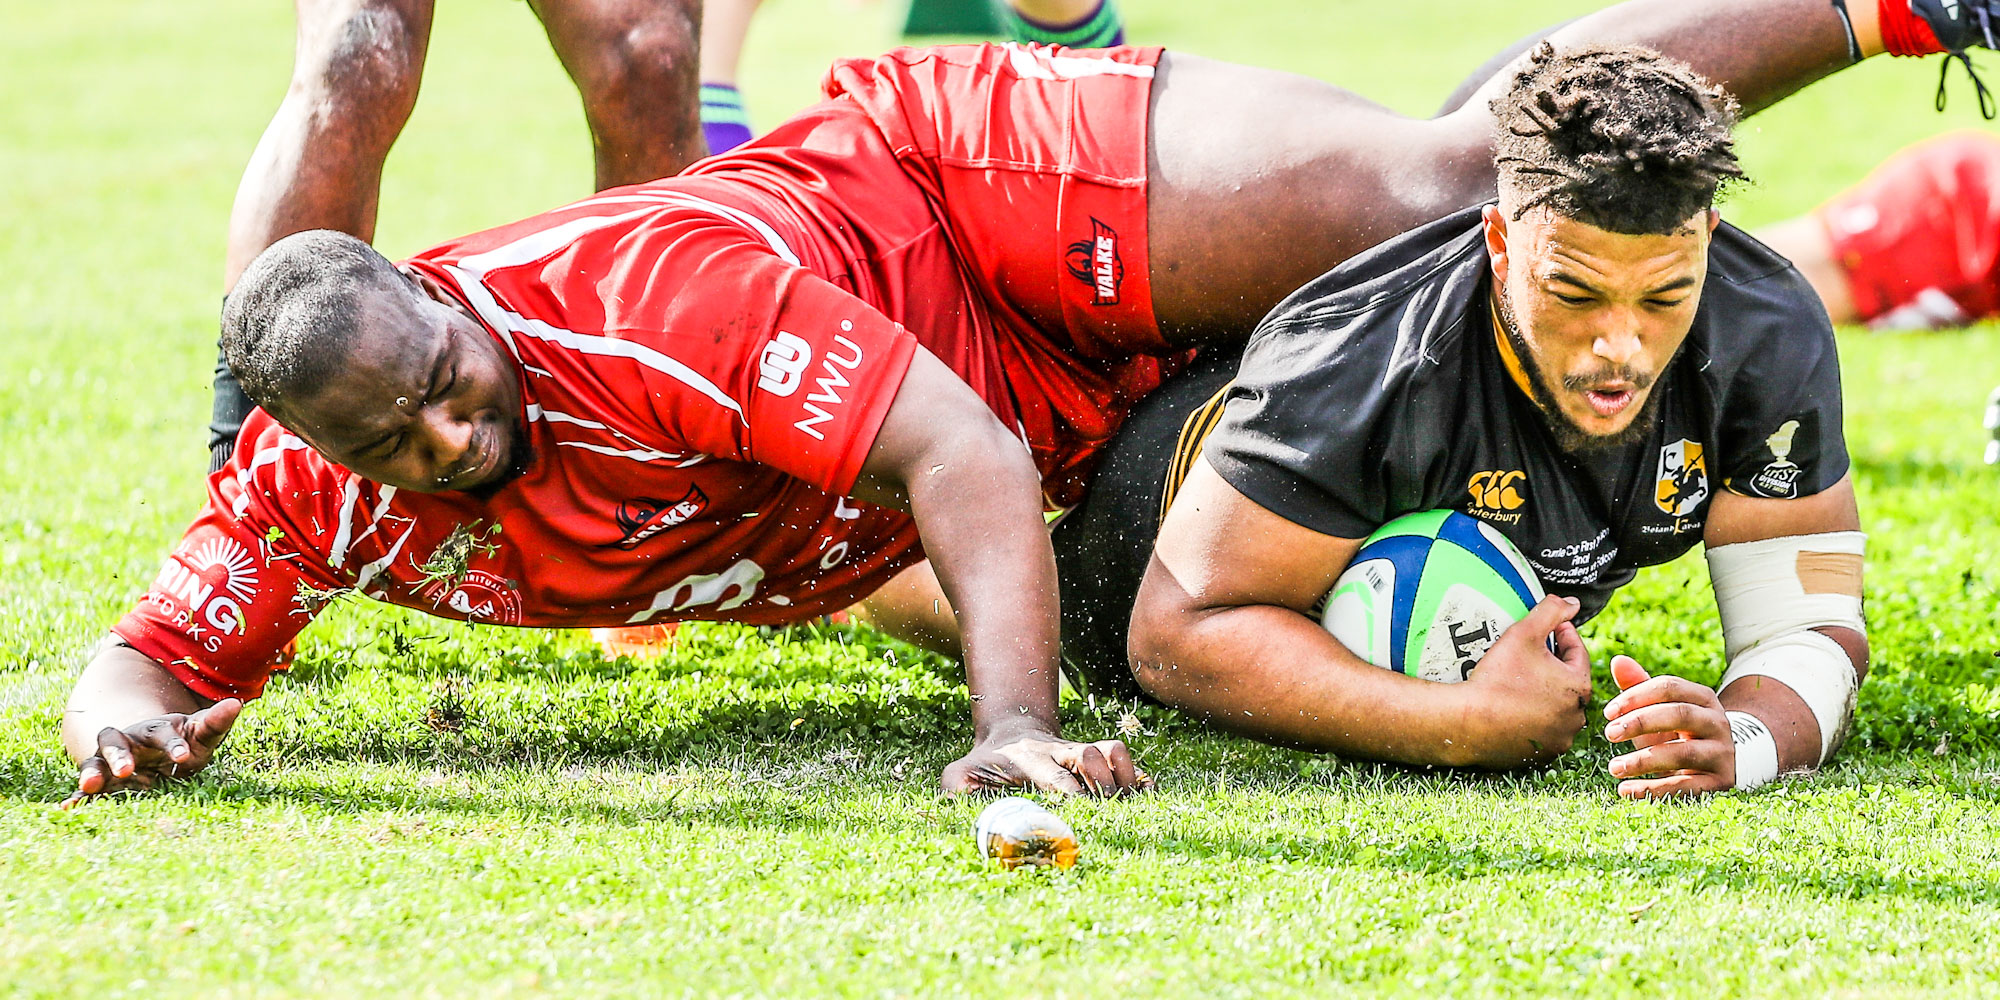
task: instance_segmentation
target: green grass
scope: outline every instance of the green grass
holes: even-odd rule
[[[1853,745],[1821,776],[1693,806],[1617,802],[1595,736],[1549,770],[1503,778],[1409,772],[1263,748],[1148,710],[1132,743],[1163,789],[1141,800],[1061,806],[1084,840],[1083,863],[1069,875],[994,873],[975,860],[968,832],[978,804],[938,797],[934,777],[965,740],[966,696],[951,667],[867,633],[697,628],[669,659],[607,661],[579,634],[477,629],[351,603],[307,632],[301,664],[247,715],[216,769],[169,795],[56,811],[72,774],[53,738],[63,696],[96,637],[131,602],[197,505],[224,222],[239,170],[283,88],[292,27],[283,4],[11,4],[0,48],[0,518],[0,992],[23,996],[222,995],[1325,995],[1864,995],[1993,993],[2000,904],[1999,476],[1977,464],[1979,401],[2000,376],[2000,332],[1843,339],[1851,447],[1871,549],[1869,612],[1876,656]],[[484,2],[441,9],[422,102],[388,170],[379,242],[394,254],[583,194],[590,168],[577,102],[523,4]],[[1219,10],[1187,0],[1128,3],[1132,37],[1327,77],[1413,113],[1425,111],[1494,47],[1585,3],[1270,4]],[[1761,180],[1726,208],[1752,225],[1802,211],[1911,138],[1978,123],[1961,88],[1949,116],[1930,114],[1934,64],[1867,65],[1745,126],[1746,163]],[[894,10],[775,0],[759,15],[744,78],[753,116],[768,125],[807,101],[829,57],[882,47]],[[1615,650],[1711,681],[1720,640],[1696,558],[1646,573],[1587,632],[1600,667]],[[1112,733],[1120,708],[1071,704],[1073,733]]]

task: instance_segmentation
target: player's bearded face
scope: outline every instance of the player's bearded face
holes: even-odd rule
[[[1537,208],[1509,222],[1498,208],[1488,207],[1488,242],[1495,273],[1495,303],[1507,341],[1523,370],[1531,397],[1547,417],[1561,447],[1572,452],[1619,447],[1647,434],[1655,421],[1652,389],[1685,340],[1693,321],[1705,275],[1713,212],[1692,221],[1684,231],[1662,235],[1630,235],[1611,232]]]
[[[414,300],[376,302],[366,310],[342,371],[307,400],[287,400],[281,420],[330,460],[373,482],[419,492],[463,491],[487,496],[526,472],[533,459],[522,423],[521,375],[516,361],[454,300],[427,286],[428,295]]]

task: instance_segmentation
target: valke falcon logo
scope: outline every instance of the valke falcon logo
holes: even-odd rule
[[[1071,243],[1066,252],[1066,263],[1071,275],[1093,288],[1093,305],[1111,305],[1119,302],[1119,290],[1124,274],[1124,265],[1118,253],[1116,231],[1092,216],[1092,237]]]

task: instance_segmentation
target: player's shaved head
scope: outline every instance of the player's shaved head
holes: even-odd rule
[[[274,413],[287,401],[309,396],[345,364],[362,327],[366,305],[386,297],[415,299],[415,289],[393,264],[360,239],[332,230],[313,230],[284,237],[261,253],[247,268],[228,297],[222,320],[222,348],[227,361],[249,398]]]
[[[264,251],[245,271],[223,311],[224,354],[249,397],[326,458],[372,481],[422,492],[495,490],[522,473],[534,457],[524,430],[519,365],[450,291],[420,271],[404,272],[352,235],[320,230],[289,236]]]
[[[1732,130],[1738,118],[1737,102],[1685,65],[1638,46],[1590,47],[1559,52],[1545,42],[1516,76],[1508,92],[1491,103],[1497,122],[1495,154],[1504,211],[1513,219],[1538,206],[1616,234],[1665,234],[1686,230],[1690,220],[1712,207],[1720,187],[1744,176],[1733,148]]]

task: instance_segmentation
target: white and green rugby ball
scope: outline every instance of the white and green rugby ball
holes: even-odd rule
[[[1376,666],[1432,681],[1455,683],[1464,680],[1495,640],[1545,595],[1540,583],[1515,546],[1499,532],[1470,516],[1450,510],[1434,510],[1400,516],[1369,536],[1320,606],[1323,627],[1351,651]]]

